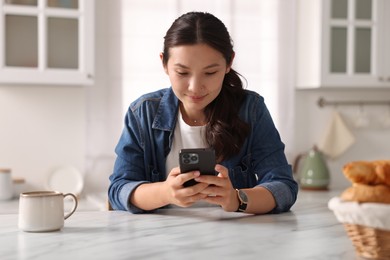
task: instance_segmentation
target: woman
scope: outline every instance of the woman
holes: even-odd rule
[[[298,189],[291,170],[284,153],[284,146],[261,96],[249,90],[244,90],[239,74],[231,68],[235,56],[230,36],[225,26],[219,19],[208,13],[190,12],[176,19],[167,32],[165,38],[163,51],[160,55],[164,69],[171,82],[171,88],[164,89],[144,95],[131,104],[126,116],[124,128],[116,149],[117,157],[113,173],[110,177],[109,197],[112,208],[137,213],[148,212],[169,205],[188,207],[200,202],[218,205],[228,212],[238,211],[256,214],[286,212],[295,203]],[[205,147],[214,149],[217,160],[215,171],[219,173],[214,176],[202,175],[197,171],[181,174],[179,167],[178,152],[183,148],[198,148]],[[198,181],[196,185],[187,187],[182,184],[191,179]]]

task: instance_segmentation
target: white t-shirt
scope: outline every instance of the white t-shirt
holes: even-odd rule
[[[206,126],[190,126],[186,124],[182,117],[180,110],[179,110],[177,123],[174,132],[174,136],[170,153],[168,154],[166,162],[166,171],[168,175],[172,168],[179,166],[179,157],[178,157],[180,149],[187,148],[206,148],[207,146],[203,138],[203,134],[205,130]]]
[[[179,109],[177,124],[175,125],[174,135],[171,150],[167,157],[166,162],[166,172],[168,176],[172,168],[179,166],[179,153],[180,149],[187,148],[205,148],[207,147],[206,143],[203,138],[206,127],[204,126],[190,126],[182,119],[182,115]],[[212,207],[216,205],[213,205],[203,201],[195,202],[191,207]],[[170,207],[176,207],[178,206],[172,205]]]

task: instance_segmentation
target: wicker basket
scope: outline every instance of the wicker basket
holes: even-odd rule
[[[358,255],[370,259],[390,259],[390,231],[382,230],[355,224],[351,224],[343,223],[344,227],[354,246]]]

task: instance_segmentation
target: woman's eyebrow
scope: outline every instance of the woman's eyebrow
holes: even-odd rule
[[[205,69],[214,68],[215,67],[219,67],[220,65],[221,64],[215,63],[210,65],[209,65],[204,68]]]
[[[180,63],[175,63],[174,66],[179,67],[186,69],[188,69],[190,68]]]
[[[218,67],[221,65],[217,63],[214,63],[207,66],[203,68],[205,69],[214,68],[214,67]],[[174,66],[179,67],[184,69],[188,69],[190,68],[180,63],[175,63]]]

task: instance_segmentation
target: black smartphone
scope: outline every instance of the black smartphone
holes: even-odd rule
[[[181,149],[179,155],[179,164],[181,173],[186,173],[192,171],[199,170],[202,175],[215,175],[215,167],[216,163],[215,154],[214,150],[209,148],[194,148],[192,149]],[[194,185],[197,183],[194,179],[192,179],[184,183],[185,188],[186,187]]]

